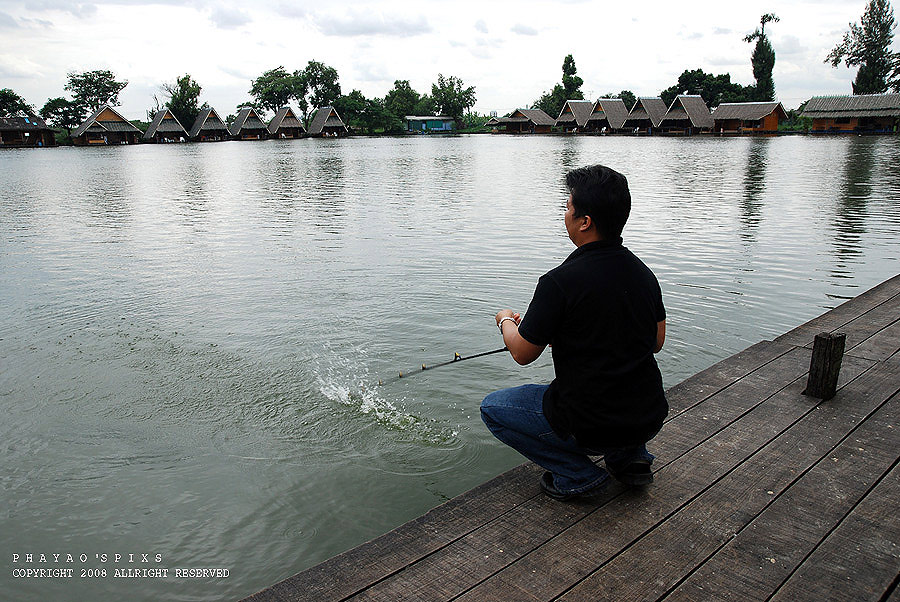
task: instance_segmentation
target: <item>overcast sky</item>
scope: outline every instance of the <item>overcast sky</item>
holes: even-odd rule
[[[654,96],[675,83],[682,70],[698,68],[717,74],[728,72],[737,83],[752,84],[751,46],[741,38],[755,29],[763,13],[775,12],[781,20],[766,27],[776,53],[775,77],[777,97],[789,110],[815,94],[849,94],[856,69],[826,65],[823,60],[865,8],[866,0],[747,0],[740,2],[681,0],[628,2],[566,0],[548,1],[394,0],[309,2],[304,0],[155,0],[0,0],[0,88],[10,87],[39,109],[48,98],[63,95],[67,72],[108,69],[130,83],[120,97],[122,113],[130,119],[144,119],[161,84],[188,72],[203,87],[201,101],[210,102],[223,116],[247,99],[252,79],[278,65],[292,71],[315,59],[337,68],[343,93],[359,88],[367,97],[383,96],[397,79],[407,79],[419,93],[429,92],[439,73],[456,76],[476,88],[476,111],[503,113],[528,105],[560,80],[563,57],[573,53],[586,97],[629,89],[639,96]]]

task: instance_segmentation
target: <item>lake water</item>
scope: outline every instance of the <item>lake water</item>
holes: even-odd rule
[[[1,598],[218,600],[242,597],[380,534],[524,461],[493,439],[480,421],[477,404],[493,389],[552,378],[550,353],[524,369],[503,354],[477,359],[372,387],[405,370],[503,346],[492,317],[500,307],[525,310],[538,277],[573,250],[563,227],[566,170],[600,161],[627,174],[634,202],[624,242],[658,274],[668,312],[668,340],[659,360],[667,387],[762,339],[774,337],[897,274],[900,261],[900,137],[718,139],[460,136],[25,150],[0,152],[0,502]],[[71,579],[12,578],[16,567],[73,568]],[[113,579],[114,568],[169,568],[167,578]],[[228,578],[174,578],[175,568],[228,568]],[[81,569],[107,568],[108,577],[81,577]]]

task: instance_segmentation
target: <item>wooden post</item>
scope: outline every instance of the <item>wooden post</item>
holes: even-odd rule
[[[812,353],[807,386],[802,394],[828,401],[835,396],[838,378],[846,341],[846,333],[822,333],[815,336],[814,344]]]

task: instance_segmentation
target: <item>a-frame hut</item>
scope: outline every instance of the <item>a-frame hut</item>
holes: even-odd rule
[[[251,107],[245,107],[240,110],[235,120],[232,124],[229,130],[232,137],[237,140],[262,140],[268,138],[268,129],[266,125],[260,118],[256,110]]]
[[[635,134],[652,134],[654,129],[658,128],[667,111],[667,107],[662,99],[658,97],[640,97],[636,101],[623,125],[623,128]]]
[[[777,133],[779,120],[786,119],[787,115],[780,102],[745,102],[743,103],[721,103],[712,113],[712,118],[714,122],[714,132],[721,134],[746,134]]]
[[[270,122],[267,129],[268,133],[271,138],[282,139],[289,139],[300,138],[306,131],[301,121],[289,106],[281,108]]]
[[[556,120],[556,126],[562,127],[564,131],[573,132],[578,132],[583,131],[591,115],[594,105],[593,101],[587,100],[567,100]]]
[[[698,95],[678,95],[672,103],[660,124],[662,132],[670,134],[691,135],[706,131],[711,131],[715,125],[705,101]]]
[[[169,109],[160,109],[154,116],[147,130],[144,134],[142,140],[145,142],[164,143],[182,142],[188,140],[188,134],[182,125]]]
[[[116,111],[107,104],[98,109],[72,133],[73,143],[77,146],[123,144],[136,144],[142,132]]]
[[[229,136],[229,131],[224,121],[220,118],[215,110],[211,107],[202,110],[195,121],[189,134],[192,140],[204,142],[228,140]]]
[[[318,108],[312,120],[308,131],[310,136],[325,137],[333,137],[348,135],[348,129],[334,108],[330,106]]]
[[[585,128],[589,131],[596,131],[612,133],[621,130],[628,115],[628,110],[622,99],[618,98],[599,99],[593,104],[592,111]]]
[[[508,133],[549,133],[557,121],[540,109],[516,109],[507,117],[497,119],[497,126],[503,128],[503,132]]]

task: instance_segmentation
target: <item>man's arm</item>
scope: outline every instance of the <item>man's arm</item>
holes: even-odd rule
[[[665,340],[666,330],[666,322],[667,321],[663,320],[659,322],[658,321],[657,326],[656,345],[654,349],[654,353],[658,353],[662,348]]]
[[[504,342],[514,360],[521,365],[526,365],[536,360],[541,354],[545,346],[541,345],[536,345],[528,341],[521,336],[518,331],[518,325],[521,320],[521,315],[508,309],[504,309],[497,313],[495,317],[497,323],[501,325]],[[513,320],[508,320],[500,321],[507,317]]]

